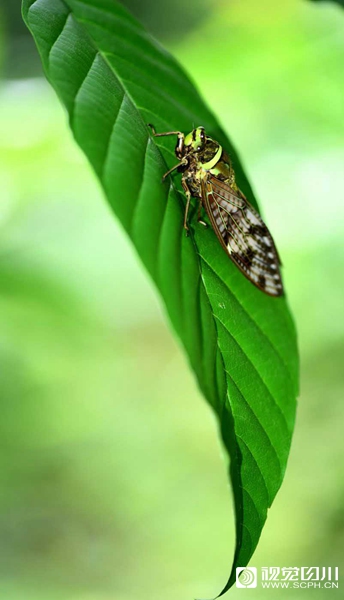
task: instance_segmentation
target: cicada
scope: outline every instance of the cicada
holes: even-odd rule
[[[164,179],[176,170],[182,173],[181,182],[186,195],[186,203],[184,219],[184,227],[188,233],[188,219],[191,197],[198,199],[198,222],[207,227],[202,217],[202,210],[205,210],[218,239],[229,257],[240,270],[254,285],[267,294],[275,297],[283,295],[283,287],[280,270],[281,262],[271,234],[261,217],[238,187],[236,183],[235,172],[229,156],[218,142],[207,135],[203,127],[197,127],[186,135],[179,131],[157,133],[151,124],[154,137],[159,137],[175,135],[177,139],[175,153],[179,162],[164,175]]]

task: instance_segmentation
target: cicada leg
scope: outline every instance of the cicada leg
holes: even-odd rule
[[[163,175],[163,181],[165,180],[168,175],[169,175],[181,166],[185,166],[189,163],[188,162],[184,157],[178,164],[173,167]]]
[[[179,158],[182,158],[184,153],[184,145],[185,137],[184,133],[183,133],[179,131],[175,131],[163,132],[157,133],[155,128],[152,124],[148,124],[148,126],[151,130],[154,137],[159,137],[174,136],[176,135],[178,139],[177,145],[175,149],[176,156]],[[169,172],[165,175],[167,176],[170,172]]]
[[[183,133],[179,131],[175,131],[163,132],[157,133],[155,128],[152,124],[148,124],[148,126],[151,130],[155,138],[156,137],[163,137],[172,135],[183,136],[184,138],[184,134]]]
[[[191,196],[191,192],[189,188],[185,178],[183,176],[181,182],[186,195],[187,200],[185,209],[184,218],[184,228],[186,231],[186,235],[189,235],[188,216],[190,205]]]

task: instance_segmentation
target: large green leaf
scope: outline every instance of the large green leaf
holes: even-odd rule
[[[230,577],[224,592],[235,582],[235,567],[247,565],[257,545],[270,506],[281,484],[286,466],[294,423],[298,380],[298,361],[295,330],[285,298],[271,298],[254,287],[228,259],[212,230],[193,225],[190,237],[185,236],[183,230],[184,197],[178,176],[162,184],[162,174],[176,162],[173,150],[175,141],[169,138],[154,142],[146,123],[153,123],[158,131],[178,129],[188,132],[199,123],[231,153],[237,174],[238,183],[252,203],[256,203],[235,151],[217,122],[180,66],[115,0],[23,0],[24,18],[36,41],[47,76],[67,109],[73,134],[94,168],[114,211],[129,235],[162,296],[173,326],[184,346],[203,393],[218,415],[223,442],[231,458],[230,472],[235,500],[236,522],[236,549]]]

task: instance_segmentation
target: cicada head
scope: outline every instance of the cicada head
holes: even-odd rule
[[[196,128],[185,137],[184,144],[185,153],[187,154],[191,152],[197,152],[201,151],[204,147],[206,140],[205,129],[201,126]]]

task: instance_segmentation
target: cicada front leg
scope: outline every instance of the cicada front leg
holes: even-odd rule
[[[177,145],[175,149],[176,156],[179,158],[182,158],[184,151],[185,134],[179,131],[175,131],[163,132],[157,133],[155,128],[152,124],[148,124],[148,126],[151,130],[154,137],[156,137],[177,136],[178,140]]]

